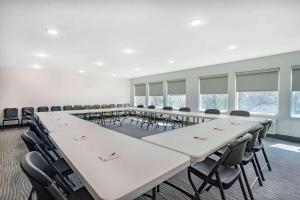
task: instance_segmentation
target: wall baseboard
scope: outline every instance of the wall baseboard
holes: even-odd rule
[[[293,142],[300,143],[300,138],[298,137],[291,136],[278,134],[267,134],[267,137],[272,138],[278,139],[290,142]]]

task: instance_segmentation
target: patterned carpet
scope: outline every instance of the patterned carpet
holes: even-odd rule
[[[264,172],[266,180],[263,187],[259,186],[257,182],[253,189],[254,198],[257,200],[296,200],[300,199],[300,192],[299,188],[300,182],[300,144],[287,142],[275,139],[267,138],[265,141],[267,152],[273,169],[272,173],[265,169]],[[0,130],[0,200],[23,200],[27,199],[31,188],[30,184],[26,177],[22,172],[19,166],[19,160],[27,151],[27,150],[20,137],[21,132],[26,129],[9,128],[4,131]],[[160,133],[162,131],[153,129],[148,131],[137,126],[134,124],[125,123],[121,128],[119,125],[108,125],[105,127],[133,137],[140,138],[148,135]],[[187,200],[188,198],[167,185],[162,183],[160,192],[157,196],[159,200]],[[193,192],[187,180],[186,172],[185,170],[170,179],[171,182],[191,192]],[[243,199],[239,185],[236,183],[233,187],[225,191],[226,198],[230,200],[239,200]],[[218,188],[213,188],[208,192],[203,192],[201,195],[202,199],[213,200],[221,199]],[[248,177],[252,182],[254,175],[253,168],[250,166],[246,168]],[[282,143],[281,148],[278,148],[272,147],[272,145],[277,145]],[[145,200],[149,198],[143,196],[138,198],[138,200]],[[195,182],[199,185],[201,181],[194,177]],[[289,150],[283,149],[282,148],[289,148]]]

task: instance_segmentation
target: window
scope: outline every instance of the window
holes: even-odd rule
[[[186,95],[168,95],[168,105],[176,109],[183,108],[181,107],[186,107]]]
[[[297,67],[292,67],[292,112],[292,116],[296,117],[300,117],[300,66],[295,66]]]
[[[222,75],[218,75],[206,77],[200,77],[200,110],[213,109],[217,109],[221,111],[227,111],[228,109],[227,101],[228,97],[227,93],[228,91],[228,77],[227,73]]]
[[[175,80],[173,81],[168,81],[168,105],[176,109],[178,109],[182,107],[186,107],[186,81],[184,80]]]
[[[295,116],[300,117],[300,91],[293,91],[292,96],[292,109],[293,107],[292,111],[292,115]]]
[[[254,114],[269,114],[273,115],[278,113],[278,75],[279,69],[269,69],[267,70],[256,71],[250,72],[245,72],[237,73],[236,76],[237,101],[237,108],[240,110],[244,110]]]
[[[149,96],[149,103],[147,104],[152,105],[153,105],[157,108],[162,108],[163,106],[163,96]]]
[[[278,92],[276,91],[252,91],[250,92],[239,92],[237,93],[238,103],[238,109],[241,110],[245,110],[251,113],[264,114],[276,114],[278,110]]]
[[[141,105],[145,105],[146,103],[146,85],[144,84],[137,84],[136,86],[135,84],[135,89],[134,106]]]
[[[163,106],[163,82],[158,82],[154,83],[150,83],[149,86],[149,98],[148,105],[153,105],[157,108],[162,108]]]
[[[228,102],[227,104],[228,95],[226,94],[201,94],[200,97],[200,110],[213,109],[217,109],[224,112],[228,110]]]

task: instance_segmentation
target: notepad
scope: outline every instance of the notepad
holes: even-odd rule
[[[114,152],[108,155],[103,155],[99,156],[99,159],[104,162],[114,160],[120,158],[120,156],[116,153]]]
[[[76,137],[73,139],[76,141],[84,140],[89,139],[87,137],[83,135],[84,136]]]
[[[224,131],[225,129],[218,128],[214,128],[214,130],[220,131]]]
[[[207,140],[209,138],[204,137],[194,136],[193,139],[200,140]]]

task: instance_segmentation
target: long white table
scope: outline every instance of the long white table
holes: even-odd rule
[[[55,113],[39,113],[37,114],[44,125],[49,131],[50,138],[71,167],[81,179],[88,190],[95,199],[133,199],[139,196],[178,173],[190,165],[190,160],[188,156],[124,135],[101,127],[92,123],[61,112]],[[98,157],[107,158],[114,153],[118,158],[108,161],[103,161]],[[68,124],[62,123],[62,121]]]
[[[42,113],[38,113],[37,115],[49,132],[50,138],[58,148],[73,170],[80,176],[85,186],[95,199],[132,199],[137,197],[176,174],[182,170],[189,167],[196,162],[200,162],[216,151],[240,136],[244,134],[258,125],[267,121],[268,119],[252,117],[241,117],[225,115],[214,115],[201,113],[191,112],[170,111],[154,109],[145,109],[128,107],[122,108],[85,110]],[[98,125],[78,118],[71,114],[83,114],[113,112],[118,111],[132,111],[147,112],[177,116],[214,119],[203,123],[174,130],[166,133],[145,137],[140,140],[103,128]],[[98,156],[109,155],[114,152],[120,157],[110,161],[102,161]],[[78,139],[84,136],[84,139]]]

